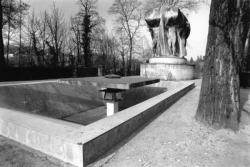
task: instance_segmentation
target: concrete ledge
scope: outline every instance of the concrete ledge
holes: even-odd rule
[[[129,135],[138,128],[150,120],[156,115],[164,111],[185,94],[189,91],[194,88],[194,83],[190,83],[182,86],[177,89],[168,91],[146,101],[122,111],[112,117],[104,119],[92,124],[86,128],[89,133],[93,128],[100,128],[97,132],[97,129],[93,131],[98,133],[93,133],[86,135],[89,136],[82,141],[83,145],[83,149],[84,161],[86,165],[94,161],[100,156],[110,149],[116,144]]]
[[[0,108],[0,134],[10,138],[49,155],[77,166],[82,167],[96,160],[100,156],[133,132],[135,130],[159,113],[164,111],[186,93],[194,87],[194,82],[186,82],[168,90],[168,91],[136,105],[122,111],[110,117],[105,118],[94,123],[84,126],[59,120],[22,112]],[[156,87],[165,87],[164,81],[163,83],[153,85]]]
[[[64,161],[79,166],[83,165],[82,152],[82,145],[77,144],[72,142],[66,138],[63,137],[62,134],[66,134],[75,130],[81,127],[80,125],[63,121],[62,121],[28,113],[25,113],[17,111],[0,108],[0,134],[30,147],[37,150]]]

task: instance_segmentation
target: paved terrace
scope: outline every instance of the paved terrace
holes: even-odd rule
[[[243,90],[242,99],[243,99],[244,111],[242,115],[242,120],[240,132],[235,133],[229,130],[215,130],[202,126],[193,119],[198,103],[200,88],[200,81],[197,81],[197,87],[191,91],[158,117],[148,124],[136,132],[129,138],[100,159],[100,160],[88,166],[91,167],[97,167],[101,166],[108,167],[138,167],[142,166],[146,167],[162,167],[171,166],[182,167],[186,166],[203,167],[219,167],[224,166],[231,167],[238,166],[245,167],[250,166],[250,96],[250,90]],[[40,167],[45,166],[54,167],[58,166],[65,167],[72,167],[36,151],[30,149],[3,137],[0,137],[0,166],[16,166],[20,165],[25,166]]]

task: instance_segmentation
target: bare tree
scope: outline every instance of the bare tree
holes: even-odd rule
[[[99,32],[94,39],[93,44],[96,47],[93,47],[94,57],[94,59],[93,59],[96,65],[101,66],[102,68],[103,73],[116,73],[118,70],[118,51],[117,46],[118,44],[116,40],[113,36],[108,34],[107,31],[103,30],[104,31]]]
[[[1,28],[0,32],[1,30],[0,35],[0,68],[4,67],[6,65],[5,63],[4,50],[3,35],[2,31],[3,27],[3,11],[2,0],[0,0],[0,22]]]
[[[241,114],[240,103],[240,92],[239,73],[241,69],[242,61],[244,58],[244,51],[247,45],[247,36],[250,27],[249,24],[250,2],[247,0],[212,0],[209,22],[209,29],[208,40],[205,59],[205,64],[202,84],[199,105],[196,115],[196,119],[209,125],[222,128],[231,128],[235,130],[238,129]]]
[[[15,0],[1,0],[0,3],[0,22],[1,26],[0,39],[0,66],[2,67],[6,65],[4,54],[4,50],[3,35],[3,29],[5,25],[9,25],[8,26],[7,47],[9,47],[10,35],[10,30],[11,26],[13,29],[18,22],[17,23],[17,18],[19,11],[22,11],[23,15],[25,10],[26,12],[29,7],[30,6],[25,3],[22,3],[20,9],[19,6]],[[7,49],[7,53],[8,51],[10,49]],[[8,53],[7,54],[8,56]]]
[[[73,33],[72,41],[75,45],[76,51],[76,60],[75,65],[78,66],[78,64],[81,64],[81,26],[81,22],[80,18],[76,16],[76,17],[71,18],[71,30]]]
[[[6,57],[6,62],[7,66],[9,62],[9,50],[10,40],[11,32],[11,28],[16,28],[15,23],[16,19],[14,11],[13,13],[15,6],[15,4],[13,0],[9,0],[7,4],[8,8],[7,10],[6,8],[6,13],[7,25],[8,29],[7,27],[7,42]]]
[[[47,18],[51,15],[46,12],[48,11],[44,11],[39,17],[35,15],[35,14],[34,10],[30,15],[27,22],[26,27],[25,25],[26,31],[26,35],[29,39],[31,47],[32,52],[30,53],[35,56],[33,57],[36,65],[41,66],[49,66],[53,64],[51,61],[51,55],[46,52],[50,49],[49,48],[46,43],[50,42],[51,38],[51,31],[49,31],[49,28],[47,22]]]
[[[42,51],[41,47],[41,43],[42,39],[40,37],[41,30],[40,25],[41,27],[41,21],[35,16],[35,12],[33,11],[31,15],[30,15],[28,20],[27,31],[30,41],[32,49],[33,50],[36,57],[35,56],[35,61],[38,66],[40,66],[44,64],[42,57],[42,54],[45,54]]]
[[[117,30],[120,31],[124,31],[126,34],[127,38],[129,42],[129,58],[127,67],[128,75],[131,75],[131,69],[133,53],[134,45],[134,41],[139,30],[139,29],[142,25],[143,14],[142,11],[142,5],[140,1],[136,0],[115,0],[113,4],[109,10],[110,13],[115,15],[117,16],[117,20],[116,21],[118,25]]]
[[[96,27],[104,22],[102,18],[98,15],[96,4],[97,4],[97,0],[79,0],[80,8],[80,12],[77,14],[79,18],[80,16],[81,22],[81,43],[84,55],[84,63],[86,67],[91,67],[92,65],[92,57],[91,46],[93,31]]]
[[[63,55],[61,55],[62,48],[65,41],[66,33],[67,30],[66,25],[64,21],[63,15],[61,14],[59,10],[54,3],[53,5],[52,12],[49,14],[46,13],[45,18],[46,23],[47,27],[46,34],[46,45],[48,46],[50,54],[53,56],[52,61],[52,65],[55,66],[59,66],[59,60],[61,57],[61,65],[64,66],[63,61]]]
[[[117,32],[116,34],[118,45],[119,43],[118,47],[119,55],[121,56],[122,64],[121,62],[122,66],[122,72],[124,76],[127,76],[126,63],[127,65],[126,61],[127,63],[127,57],[129,50],[129,43],[126,37],[126,33],[124,32],[119,32],[119,33]]]
[[[159,9],[164,5],[166,5],[170,7],[176,7],[181,9],[182,10],[186,9],[187,10],[191,10],[196,9],[201,2],[207,2],[208,4],[208,0],[176,0],[154,0],[152,3],[152,0],[147,0],[144,4],[143,6],[145,15],[146,15],[151,12],[155,9]]]
[[[18,19],[17,23],[19,30],[19,66],[21,66],[21,62],[22,46],[22,27],[24,23],[24,18],[27,14],[27,9],[28,11],[29,6],[21,0],[19,0],[18,13]]]
[[[47,11],[44,11],[43,15],[40,17],[39,26],[38,25],[39,29],[39,39],[41,40],[42,48],[40,52],[41,52],[41,56],[44,64],[46,65],[50,64],[49,63],[45,57],[46,51],[45,53],[46,45],[46,35],[47,29],[46,18],[47,14],[48,16]]]

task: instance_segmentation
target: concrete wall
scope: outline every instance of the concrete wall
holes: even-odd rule
[[[177,84],[168,91],[122,111],[110,117],[105,118],[87,126],[83,126],[76,124],[37,115],[30,114],[4,108],[0,108],[0,134],[21,143],[59,159],[77,166],[82,167],[96,160],[100,156],[110,149],[145,123],[153,118],[157,114],[166,110],[169,106],[194,87],[193,82],[186,82],[181,84]],[[167,82],[162,82],[153,86],[160,87],[164,87],[168,86]]]
[[[78,166],[82,166],[83,162],[82,145],[72,142],[63,136],[63,135],[75,130],[81,127],[80,125],[58,120],[31,114],[19,112],[17,111],[0,108],[0,134],[6,137],[10,138],[27,146],[40,151],[61,160]]]
[[[96,160],[100,156],[110,149],[126,137],[128,137],[131,133],[150,120],[156,115],[164,111],[185,94],[189,91],[194,88],[194,84],[190,84],[177,90],[166,92],[139,104],[122,111],[113,117],[122,118],[124,120],[122,123],[118,124],[113,128],[111,128],[97,137],[83,144],[83,152],[85,165],[90,163]],[[103,122],[98,122],[95,124],[103,124],[108,120],[103,120]],[[106,118],[110,121],[112,121],[112,118]]]
[[[137,88],[122,92],[122,99],[123,100],[119,101],[119,109],[120,111],[126,109],[142,102],[167,91],[167,88],[165,87],[155,87],[148,85],[150,86],[146,86]]]
[[[101,95],[97,88],[87,83],[83,86],[73,85],[62,83],[58,83],[59,81],[55,82],[35,84],[26,84],[24,85],[20,84],[12,85],[0,86],[0,107],[12,109],[20,111],[28,112],[36,114],[50,117],[60,119],[76,113],[82,112],[105,105],[103,102]]]

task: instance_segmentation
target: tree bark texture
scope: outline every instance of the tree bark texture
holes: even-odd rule
[[[2,0],[0,0],[0,27],[1,25],[0,34],[0,68],[3,68],[5,65],[4,48],[3,37],[2,28],[3,30],[3,11]]]
[[[244,47],[249,26],[246,25],[246,20],[243,19],[246,14],[249,14],[249,2],[246,0],[212,0],[211,5],[209,23],[209,31],[205,59],[205,64],[202,84],[201,89],[200,99],[196,115],[196,119],[215,128],[230,128],[234,130],[237,130],[239,126],[240,116],[240,99],[239,95],[240,91],[239,75],[240,69],[244,55]]]
[[[91,22],[90,18],[91,16],[87,13],[85,13],[83,23],[83,34],[82,41],[83,45],[84,59],[85,67],[92,67],[92,63],[91,59],[92,61],[91,48],[90,50],[91,40],[90,36],[91,30]]]

